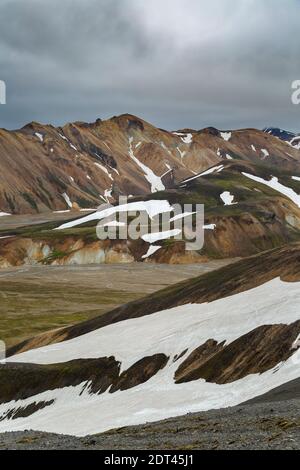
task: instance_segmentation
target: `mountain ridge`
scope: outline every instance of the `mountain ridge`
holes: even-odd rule
[[[0,213],[33,213],[95,207],[102,203],[115,201],[119,195],[136,196],[170,188],[187,178],[223,161],[231,159],[259,162],[269,166],[273,165],[296,171],[300,164],[300,151],[271,135],[255,129],[248,129],[233,131],[220,131],[212,126],[200,130],[184,129],[173,132],[159,129],[136,116],[126,114],[105,120],[98,119],[93,123],[75,122],[59,127],[31,122],[16,131],[0,130]]]

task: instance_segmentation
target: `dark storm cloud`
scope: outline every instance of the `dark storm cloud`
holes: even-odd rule
[[[7,105],[0,107],[0,127],[18,127],[31,120],[60,124],[72,120],[88,120],[128,112],[139,115],[159,126],[173,129],[183,127],[200,128],[207,125],[214,125],[221,128],[274,125],[296,130],[299,126],[300,107],[291,104],[291,82],[300,78],[300,30],[297,23],[300,15],[300,0],[214,0],[94,0],[2,0],[0,6],[0,78],[7,83]]]

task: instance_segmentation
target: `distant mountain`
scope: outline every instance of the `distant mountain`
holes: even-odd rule
[[[140,424],[199,411],[234,406],[269,392],[300,377],[299,352],[300,325],[299,314],[300,292],[300,243],[262,253],[196,278],[185,281],[80,324],[46,334],[31,345],[37,349],[26,350],[26,344],[21,345],[4,365],[0,365],[0,431],[38,430],[82,436],[134,424]]]
[[[296,138],[296,134],[279,128],[267,127],[269,128],[265,128],[264,131],[265,132],[281,139],[282,140],[287,141],[291,141],[295,136]]]
[[[284,141],[289,143],[293,148],[300,149],[300,135],[287,131],[278,128],[274,128],[270,127],[271,128],[265,128],[264,131],[265,132],[278,138]]]
[[[174,132],[159,129],[137,117],[127,114],[104,121],[99,119],[94,123],[75,122],[58,128],[33,122],[16,131],[0,130],[0,213],[30,213],[85,208],[96,208],[100,203],[113,202],[120,194],[137,196],[172,188],[182,180],[227,160],[240,160],[263,164],[270,167],[274,166],[297,172],[300,164],[300,151],[286,143],[265,132],[253,129],[233,131],[221,131],[211,127],[200,130],[185,129]]]

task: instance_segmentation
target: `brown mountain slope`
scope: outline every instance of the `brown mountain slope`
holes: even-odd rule
[[[36,123],[32,123],[17,131],[0,130],[0,212],[17,213],[32,213],[68,209],[72,204],[74,208],[96,207],[103,202],[112,202],[119,194],[140,195],[169,188],[183,179],[208,168],[217,163],[229,159],[243,159],[300,172],[300,151],[271,135],[258,130],[250,129],[227,132],[221,132],[213,128],[208,128],[200,131],[183,130],[176,133],[158,129],[133,115],[123,115],[104,121],[99,120],[91,124],[78,122],[69,124],[61,128]]]
[[[28,264],[72,264],[132,262],[134,261],[176,264],[202,262],[214,258],[245,257],[300,240],[300,181],[293,179],[293,173],[276,167],[270,167],[244,160],[227,160],[223,163],[170,189],[129,199],[134,203],[139,200],[157,200],[173,205],[180,204],[183,211],[185,204],[203,204],[205,209],[204,247],[192,252],[185,250],[185,241],[166,239],[159,242],[158,249],[152,255],[147,256],[150,244],[142,239],[132,240],[130,236],[126,239],[100,241],[97,237],[96,226],[101,217],[101,210],[93,214],[79,216],[75,211],[61,214],[48,213],[42,215],[42,223],[33,222],[38,215],[29,217],[26,225],[15,226],[6,222],[0,229],[0,268]],[[1,222],[19,219],[20,216],[1,217]],[[269,183],[277,178],[275,186]],[[228,204],[227,197],[234,199]],[[26,220],[22,215],[21,219],[25,224]],[[175,227],[170,223],[170,229]]]

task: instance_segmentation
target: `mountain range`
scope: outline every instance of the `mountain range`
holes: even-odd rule
[[[7,214],[32,213],[73,209],[96,208],[99,204],[116,200],[120,194],[137,196],[172,188],[185,179],[218,164],[231,160],[238,160],[260,164],[266,166],[282,167],[287,171],[298,171],[300,151],[298,147],[274,137],[273,133],[250,129],[231,131],[220,131],[211,127],[200,130],[185,129],[171,132],[157,128],[137,117],[130,115],[122,115],[103,121],[99,119],[91,124],[80,122],[71,123],[58,128],[33,122],[16,131],[0,130],[0,213]]]
[[[173,285],[112,309],[98,310],[97,303],[102,304],[101,294],[95,294],[93,313],[84,321],[65,320],[64,326],[49,330],[45,327],[38,336],[21,335],[22,342],[13,342],[8,350],[6,363],[0,363],[0,432],[30,430],[84,436],[130,425],[137,425],[190,414],[191,419],[199,420],[193,413],[271,399],[279,395],[293,400],[299,395],[300,301],[300,152],[297,135],[277,129],[220,130],[210,127],[200,130],[184,129],[172,132],[159,129],[132,115],[124,115],[104,121],[99,120],[91,124],[77,122],[58,128],[32,123],[17,131],[0,130],[0,265],[12,286],[13,312],[26,311],[26,302],[18,303],[20,280],[11,279],[15,272],[25,273],[22,288],[35,297],[43,286],[42,270],[49,265],[65,269],[64,265],[118,263],[204,263],[210,260],[225,259],[225,266]],[[170,231],[147,232],[141,239],[98,240],[96,226],[109,212],[118,216],[122,211],[131,215],[136,208],[149,216],[171,214],[175,204],[203,204],[205,209],[203,224],[205,238],[203,248],[189,252],[185,250],[186,239],[176,240]],[[27,283],[31,268],[13,269],[23,265],[32,265],[40,272],[36,294]],[[118,200],[119,195],[128,195],[127,205],[121,207]],[[194,228],[197,215],[191,214]],[[154,274],[157,266],[149,264]],[[82,287],[82,296],[88,295]]]
[[[124,115],[104,121],[98,120],[94,124],[75,123],[59,128],[32,123],[19,131],[0,131],[0,158],[2,171],[0,175],[1,226],[0,233],[0,267],[7,267],[25,264],[75,264],[125,262],[135,261],[169,263],[202,262],[212,258],[244,257],[299,240],[300,228],[300,150],[290,145],[294,138],[290,133],[279,132],[275,129],[222,131],[210,127],[199,131],[188,129],[172,132],[159,129],[134,116]],[[187,204],[205,204],[205,243],[202,250],[186,253],[183,242],[170,240],[168,235],[150,243],[146,240],[98,240],[95,229],[108,203],[114,204],[118,213],[118,199],[119,195],[128,195],[130,203],[128,209],[138,202],[171,208],[174,203]],[[4,214],[24,213],[29,215],[14,226],[14,218]],[[93,214],[85,216],[79,212],[89,209]],[[29,213],[36,213],[38,218],[33,223]]]

